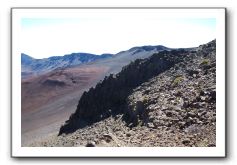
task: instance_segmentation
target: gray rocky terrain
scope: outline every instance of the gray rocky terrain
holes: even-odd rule
[[[158,45],[156,46],[146,46],[134,47],[125,51],[122,51],[116,54],[105,54],[99,55],[84,53],[74,53],[63,56],[56,56],[43,59],[35,59],[25,54],[22,54],[21,59],[22,82],[21,87],[21,118],[22,146],[26,146],[31,143],[48,135],[57,132],[60,127],[72,112],[73,113],[83,92],[94,86],[107,75],[118,73],[122,70],[122,67],[137,59],[142,59],[147,58],[153,54],[165,50],[171,50],[173,49]]]
[[[32,146],[62,146],[66,147],[77,146],[84,146],[93,147],[97,146],[118,147],[172,147],[178,146],[199,147],[215,147],[216,143],[216,41],[214,40],[208,43],[192,49],[183,49],[159,52],[154,54],[148,58],[136,60],[123,68],[118,74],[108,76],[94,87],[83,93],[76,110],[60,129],[58,135],[54,134],[29,145]]]

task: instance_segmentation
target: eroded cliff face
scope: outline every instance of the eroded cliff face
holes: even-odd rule
[[[163,51],[153,55],[146,59],[136,60],[123,68],[121,72],[115,75],[111,75],[107,77],[101,82],[97,84],[95,88],[91,88],[88,92],[84,92],[79,102],[75,113],[71,115],[68,121],[60,128],[59,135],[71,133],[77,130],[80,131],[88,127],[93,126],[96,122],[100,123],[109,119],[116,120],[118,117],[128,130],[140,127],[144,127],[165,132],[169,131],[176,132],[177,137],[185,138],[188,131],[194,134],[209,132],[209,137],[205,145],[215,145],[215,111],[216,107],[215,100],[216,71],[215,56],[216,44],[215,40],[209,43],[202,45],[197,48],[189,49],[180,49],[168,51]],[[185,144],[192,145],[190,138],[187,138]],[[176,144],[174,139],[172,143]]]

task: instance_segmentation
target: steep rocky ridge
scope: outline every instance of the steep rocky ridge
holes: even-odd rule
[[[131,61],[133,61],[138,58],[146,58],[157,52],[164,50],[172,50],[169,48],[157,45],[159,46],[147,46],[135,47],[125,51],[120,52],[110,57],[112,54],[101,54],[103,58],[93,55],[91,56],[84,53],[67,55],[62,57],[51,57],[47,59],[38,60],[22,53],[22,84],[21,88],[22,94],[21,105],[22,115],[21,119],[22,131],[22,146],[24,146],[39,138],[41,138],[49,133],[56,132],[60,126],[74,111],[83,92],[94,86],[107,75],[121,71],[122,67],[126,65]],[[32,70],[32,67],[37,65],[36,70]],[[94,56],[97,59],[93,60]],[[80,58],[80,60],[76,59]]]
[[[152,147],[156,146],[163,147],[181,147],[185,146],[194,147],[215,147],[216,143],[216,40],[192,49],[183,49],[168,51],[164,51],[153,55],[147,59],[136,60],[129,65],[123,68],[121,72],[115,75],[111,75],[107,77],[93,88],[83,94],[78,104],[76,111],[62,127],[59,132],[60,136],[54,135],[31,144],[30,146],[89,146],[130,147],[134,146],[139,147]]]
[[[205,75],[209,78],[211,72],[207,72],[207,69],[212,69],[213,74],[215,74],[215,41],[211,42],[194,49],[186,50],[184,49],[168,51],[163,51],[153,55],[147,59],[138,59],[122,69],[120,73],[106,77],[103,81],[97,84],[95,88],[91,88],[88,92],[84,92],[78,104],[76,112],[72,114],[68,121],[61,128],[59,134],[73,132],[78,129],[102,120],[110,116],[115,116],[119,114],[123,114],[123,119],[129,126],[137,126],[139,123],[143,125],[151,122],[159,120],[164,114],[169,117],[176,116],[174,111],[179,111],[174,109],[180,109],[180,119],[184,117],[185,121],[177,125],[183,128],[197,122],[198,124],[199,120],[193,119],[199,113],[205,113],[207,107],[212,105],[197,102],[203,99],[214,100],[215,91],[212,91],[211,88],[215,89],[215,82],[210,83],[213,87],[205,87],[207,79],[203,80]],[[155,108],[153,116],[158,116],[158,118],[149,119],[148,114],[150,108]],[[175,106],[180,99],[183,105],[170,108],[168,102],[172,101]],[[194,87],[199,86],[203,91],[198,93]],[[176,122],[168,122],[164,119],[165,124],[172,125]],[[197,110],[192,110],[196,107],[203,108],[202,112]],[[169,120],[178,122],[179,119],[175,118]],[[186,97],[182,98],[180,95],[185,92]],[[199,77],[201,84],[196,84]],[[163,126],[158,121],[158,125],[153,123],[153,125]],[[163,95],[167,96],[166,100],[164,101]],[[142,88],[143,86],[151,88],[151,89]],[[163,76],[162,78],[158,78],[155,76]],[[201,92],[203,96],[198,96]],[[191,95],[194,92],[195,97]],[[185,81],[187,84],[182,85]],[[151,84],[155,84],[153,88]],[[178,93],[177,89],[181,89]],[[182,106],[186,106],[184,110]],[[187,118],[188,124],[185,122]],[[186,88],[186,85],[191,87]],[[150,92],[155,94],[150,94]]]

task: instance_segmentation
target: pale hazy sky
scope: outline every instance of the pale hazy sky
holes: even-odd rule
[[[42,58],[52,56],[60,56],[76,52],[83,52],[96,54],[109,53],[116,53],[120,51],[128,49],[135,46],[152,45],[162,45],[173,48],[184,47],[195,47],[210,41],[216,38],[216,22],[215,18],[170,18],[162,19],[161,17],[157,18],[153,16],[149,17],[149,14],[144,16],[129,15],[129,13],[125,15],[117,13],[117,15],[110,14],[105,16],[104,14],[100,15],[95,13],[87,17],[84,15],[76,17],[70,18],[21,18],[21,52],[36,58]]]

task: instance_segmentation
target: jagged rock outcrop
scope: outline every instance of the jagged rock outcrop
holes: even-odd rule
[[[147,59],[134,61],[129,65],[123,68],[122,72],[116,75],[112,75],[107,77],[95,87],[84,93],[82,98],[79,102],[76,111],[59,131],[60,136],[53,135],[53,136],[30,145],[31,146],[56,146],[115,147],[197,147],[216,147],[216,41],[214,40],[197,48],[166,51],[155,54]]]
[[[101,82],[97,84],[95,88],[91,88],[88,92],[84,92],[79,102],[75,113],[71,115],[68,121],[60,128],[59,135],[63,133],[70,133],[86,126],[105,119],[111,116],[115,116],[119,114],[123,114],[123,120],[130,126],[145,125],[151,128],[155,128],[163,126],[168,127],[172,126],[183,129],[195,124],[207,124],[215,120],[215,40],[209,43],[193,49],[180,49],[168,51],[163,51],[153,55],[146,59],[138,59],[123,68],[121,72],[115,75],[108,76]]]

